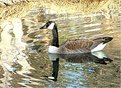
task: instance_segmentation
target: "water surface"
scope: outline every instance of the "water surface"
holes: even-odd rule
[[[24,17],[22,21],[23,23],[23,32],[24,34],[22,38],[22,42],[23,42],[27,45],[26,50],[21,51],[21,53],[17,55],[18,59],[17,62],[19,63],[14,63],[12,64],[15,69],[16,67],[16,72],[14,73],[10,72],[4,68],[4,67],[1,62],[0,72],[1,70],[0,77],[0,86],[3,88],[55,88],[59,87],[66,88],[95,88],[93,87],[100,88],[120,88],[120,63],[121,57],[120,59],[121,45],[120,41],[121,35],[120,36],[121,31],[120,28],[121,16],[117,14],[117,15],[112,12],[112,18],[108,19],[103,15],[101,13],[97,13],[90,15],[86,15],[84,16],[79,14],[75,15],[65,14],[59,15],[53,14],[55,15],[41,13],[39,16],[33,13],[32,11],[30,15],[29,13],[26,17]],[[46,30],[38,29],[49,19],[50,19],[56,22],[58,27],[59,35],[59,40],[60,44],[64,42],[65,41],[72,39],[85,38],[92,38],[102,36],[112,36],[114,39],[107,45],[103,51],[99,52],[99,56],[103,54],[106,57],[98,57],[94,55],[96,54],[87,53],[89,54],[69,55],[48,55],[47,50],[52,38],[51,32],[50,30]],[[12,56],[14,54],[8,53],[5,55],[10,55]],[[54,75],[55,79],[51,79],[52,77]],[[2,58],[1,56],[1,60],[3,60]],[[12,50],[13,51],[16,49]],[[40,18],[41,15],[41,19]]]

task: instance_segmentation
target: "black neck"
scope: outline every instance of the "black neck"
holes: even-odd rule
[[[58,34],[58,30],[56,24],[55,24],[53,29],[52,32],[53,37],[51,45],[54,46],[59,47],[59,43]]]

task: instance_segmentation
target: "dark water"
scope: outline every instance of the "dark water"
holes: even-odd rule
[[[112,12],[112,13],[111,17],[113,18],[108,19],[103,15],[100,13],[98,13],[90,15],[71,15],[67,14],[59,15],[53,15],[40,13],[39,15],[34,13],[35,12],[29,12],[32,13],[23,18],[23,27],[24,33],[23,40],[27,45],[26,50],[21,51],[24,53],[20,55],[21,59],[18,59],[18,64],[13,63],[13,67],[17,68],[16,69],[16,73],[12,73],[8,71],[1,66],[0,69],[0,84],[1,88],[58,88],[56,87],[63,88],[120,88],[120,63],[121,57],[120,59],[121,45],[120,39],[121,37],[121,32],[120,28],[121,16]],[[91,54],[91,53],[86,54],[70,55],[61,55],[49,54],[48,56],[47,50],[51,40],[52,34],[51,36],[51,31],[47,30],[40,30],[39,27],[40,27],[49,19],[50,19],[56,22],[58,26],[60,43],[61,45],[61,43],[70,39],[81,38],[91,38],[101,36],[112,36],[114,39],[106,46],[104,50],[96,53]]]

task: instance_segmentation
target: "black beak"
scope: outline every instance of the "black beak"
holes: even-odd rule
[[[46,29],[47,27],[46,28],[47,25],[46,24],[41,27],[39,28],[42,29]]]

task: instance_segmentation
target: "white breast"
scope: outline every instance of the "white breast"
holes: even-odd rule
[[[54,46],[49,46],[48,51],[48,53],[59,53],[59,48],[58,48]]]
[[[91,52],[93,52],[103,50],[103,48],[107,45],[102,43],[98,45],[98,46],[91,50]]]

